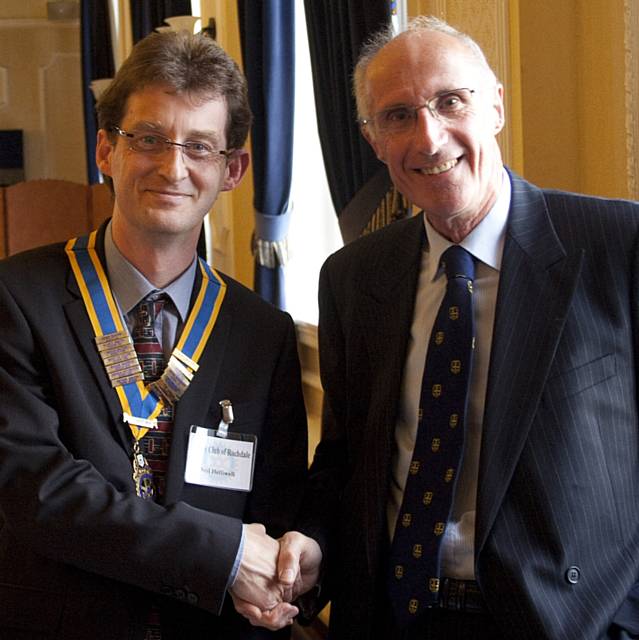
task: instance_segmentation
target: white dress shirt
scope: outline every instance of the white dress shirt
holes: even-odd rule
[[[475,257],[476,272],[473,288],[473,306],[476,337],[467,416],[463,461],[453,501],[453,510],[442,540],[442,576],[462,579],[474,579],[474,545],[476,502],[481,435],[499,276],[511,195],[509,175],[504,171],[499,195],[491,210],[477,226],[460,244]],[[430,334],[446,288],[446,277],[439,265],[441,256],[452,243],[434,230],[424,216],[424,222],[428,241],[423,253],[407,354],[403,375],[395,434],[397,449],[392,461],[390,494],[387,512],[389,531],[393,537],[417,433],[417,418],[420,399],[421,384]]]

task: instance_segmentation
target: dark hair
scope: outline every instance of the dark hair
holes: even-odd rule
[[[150,85],[165,84],[177,93],[188,93],[205,99],[224,98],[228,108],[228,120],[226,130],[227,148],[232,149],[240,148],[245,144],[252,118],[248,100],[246,81],[237,64],[213,39],[203,34],[194,35],[185,31],[152,33],[136,44],[110,84],[99,99],[96,106],[99,127],[109,132],[114,125],[120,125],[130,95]]]

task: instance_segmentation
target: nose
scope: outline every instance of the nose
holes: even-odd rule
[[[178,182],[188,176],[189,172],[183,152],[182,148],[178,146],[167,145],[167,148],[160,155],[158,159],[159,161],[158,173],[164,177],[168,181],[173,183]]]
[[[417,110],[415,126],[415,137],[424,152],[430,155],[437,153],[446,142],[448,138],[446,123],[434,115],[426,104]]]

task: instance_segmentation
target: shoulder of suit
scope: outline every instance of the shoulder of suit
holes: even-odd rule
[[[581,231],[587,233],[591,229],[596,228],[615,235],[622,233],[628,240],[633,241],[639,232],[639,203],[625,199],[601,197],[597,196],[553,190],[543,190],[546,205],[551,219],[556,229],[566,225],[576,232]]]
[[[542,189],[541,191],[548,202],[553,203],[567,203],[576,207],[585,208],[620,210],[625,210],[635,214],[639,214],[639,203],[628,199],[607,197],[564,191],[553,189]]]
[[[615,226],[622,228],[631,235],[633,231],[639,229],[639,203],[626,199],[605,197],[556,189],[542,188],[530,183],[513,173],[509,171],[513,188],[512,195],[512,206],[522,204],[535,206],[542,203],[554,225],[566,225],[579,228],[588,233],[589,222],[605,228]]]
[[[639,203],[628,199],[607,197],[581,193],[551,188],[543,188],[527,181],[515,173],[509,170],[513,192],[513,198],[524,192],[536,193],[542,196],[549,207],[558,206],[564,208],[591,210],[622,210],[634,215],[639,215]]]
[[[13,279],[20,279],[24,287],[30,279],[43,280],[49,280],[57,278],[68,269],[68,259],[64,250],[66,243],[61,242],[31,249],[15,254],[0,260],[0,278],[9,282]]]
[[[372,252],[378,252],[397,243],[402,243],[421,236],[423,228],[423,218],[421,213],[409,218],[395,221],[380,229],[359,238],[344,246],[329,257],[329,259],[348,260],[359,254],[368,254]]]

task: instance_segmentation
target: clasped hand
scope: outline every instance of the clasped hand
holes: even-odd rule
[[[299,611],[291,602],[312,588],[317,582],[322,556],[319,546],[316,541],[298,532],[287,532],[279,541],[271,538],[261,524],[244,525],[245,534],[243,555],[235,581],[230,591],[236,610],[254,625],[276,630],[291,624]]]

